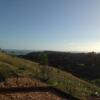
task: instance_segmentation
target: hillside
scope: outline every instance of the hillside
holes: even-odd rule
[[[39,52],[32,52],[26,55],[20,56],[22,57],[30,60],[33,61],[40,63],[42,63],[40,62],[44,60],[42,59],[44,58],[40,59],[41,56],[45,55],[45,56],[48,60],[48,65],[51,66],[58,68],[67,72],[69,72],[78,77],[85,80],[89,80],[88,81],[93,83],[97,85],[98,86],[100,86],[100,53],[91,52],[87,53],[80,53],[76,52],[78,53],[70,52],[65,52],[49,51],[43,51]]]
[[[9,77],[15,76],[13,77],[25,76],[29,76],[29,77],[38,79],[46,83],[50,86],[52,86],[68,94],[72,94],[71,95],[82,100],[88,100],[86,99],[97,92],[100,94],[100,88],[96,86],[79,79],[79,78],[76,77],[69,73],[62,71],[59,69],[48,66],[43,66],[37,63],[29,61],[24,59],[18,58],[17,57],[8,55],[4,53],[0,53],[0,80],[3,81]]]

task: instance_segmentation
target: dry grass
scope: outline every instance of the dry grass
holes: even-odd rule
[[[50,85],[51,85],[61,90],[66,92],[67,93],[71,94],[76,97],[81,98],[86,98],[90,96],[92,94],[96,92],[98,92],[100,95],[100,88],[95,86],[96,85],[93,85],[82,80],[81,80],[78,78],[69,73],[65,72],[55,68],[51,67],[49,67],[50,73],[49,73],[46,75],[50,77],[49,78],[46,82]],[[5,67],[6,68],[7,67],[11,69],[9,70],[12,70],[19,75],[24,75],[34,77],[39,79],[43,78],[43,73],[41,73],[41,69],[45,68],[43,67],[45,66],[42,66],[37,63],[36,63],[26,60],[15,57],[13,57],[9,55],[2,53],[0,53],[0,62],[2,62],[2,63]],[[0,68],[5,68],[1,65],[0,65]]]

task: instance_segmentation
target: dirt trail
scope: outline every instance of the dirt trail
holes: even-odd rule
[[[34,80],[27,78],[20,78],[18,79],[14,78],[10,78],[12,79],[8,79],[6,82],[0,83],[0,100],[79,100],[75,98],[74,97],[59,90],[55,88],[47,86],[46,84],[41,82],[42,81],[36,80],[34,78]]]
[[[53,98],[56,98],[56,100],[63,100],[61,99],[68,100],[79,100],[75,98],[70,95],[63,92],[55,88],[51,87],[18,87],[20,88],[16,87],[18,88],[1,88],[0,90],[0,94],[5,95],[6,94],[10,94],[8,95],[12,94],[15,95],[19,93],[20,93],[20,95],[24,93],[26,94],[29,93],[27,94],[32,93],[32,96],[35,92],[35,94],[38,93],[40,94],[38,95],[42,94],[45,94],[46,98],[48,95],[48,98],[52,98],[51,100],[55,100]],[[41,97],[41,98],[41,100],[45,100],[43,99],[42,98],[43,98],[45,97]],[[33,95],[32,97],[34,98]],[[50,99],[46,99],[48,100]],[[35,96],[36,98],[36,95]],[[58,98],[60,99],[57,99]]]

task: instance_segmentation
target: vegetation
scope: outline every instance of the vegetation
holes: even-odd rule
[[[4,67],[4,71],[8,71],[6,72],[1,74],[3,75],[4,73],[5,78],[5,79],[9,77],[12,77],[13,75],[18,77],[18,76],[22,75],[26,76],[24,75],[28,76],[42,80],[44,79],[46,83],[47,83],[51,86],[53,86],[61,90],[74,96],[75,97],[79,98],[79,99],[83,100],[88,97],[95,93],[96,91],[99,95],[100,93],[100,88],[96,86],[82,80],[81,80],[78,78],[67,72],[65,72],[59,69],[51,67],[46,65],[41,65],[37,63],[32,62],[27,60],[21,59],[14,56],[11,56],[4,53],[0,53],[0,68],[3,69]],[[45,73],[48,78],[46,81],[42,71],[45,67],[46,66],[47,70],[46,68],[47,72],[48,72],[49,69],[49,73],[46,73]],[[1,73],[3,71],[1,70],[0,70]]]
[[[100,79],[100,54],[96,54],[95,52],[87,53],[74,53],[66,52],[68,53],[64,52],[55,52],[50,51],[46,51],[42,52],[33,52],[28,54],[24,56],[21,57],[37,62],[41,63],[40,62],[42,61],[38,60],[39,56],[37,55],[40,54],[45,53],[43,54],[47,55],[48,60],[48,64],[49,66],[53,66],[57,68],[61,69],[67,72],[69,72],[76,76],[85,80],[88,80],[90,83],[90,81],[94,81],[98,79]],[[97,81],[96,82],[98,85]],[[100,82],[99,85],[100,87]]]

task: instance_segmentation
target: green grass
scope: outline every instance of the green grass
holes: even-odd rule
[[[21,76],[19,75],[24,75],[29,76],[35,78],[37,78],[44,81],[51,86],[53,86],[61,90],[74,96],[74,97],[81,98],[79,99],[84,100],[92,94],[96,92],[98,92],[100,95],[100,88],[94,85],[79,79],[79,78],[76,77],[71,74],[60,70],[52,67],[44,66],[40,65],[37,63],[26,60],[12,56],[8,55],[4,53],[0,53],[0,73],[6,78],[18,75]],[[47,80],[44,79],[47,78]],[[44,74],[45,72],[45,76]]]
[[[90,82],[100,87],[100,79],[95,79],[97,80],[93,80]]]

